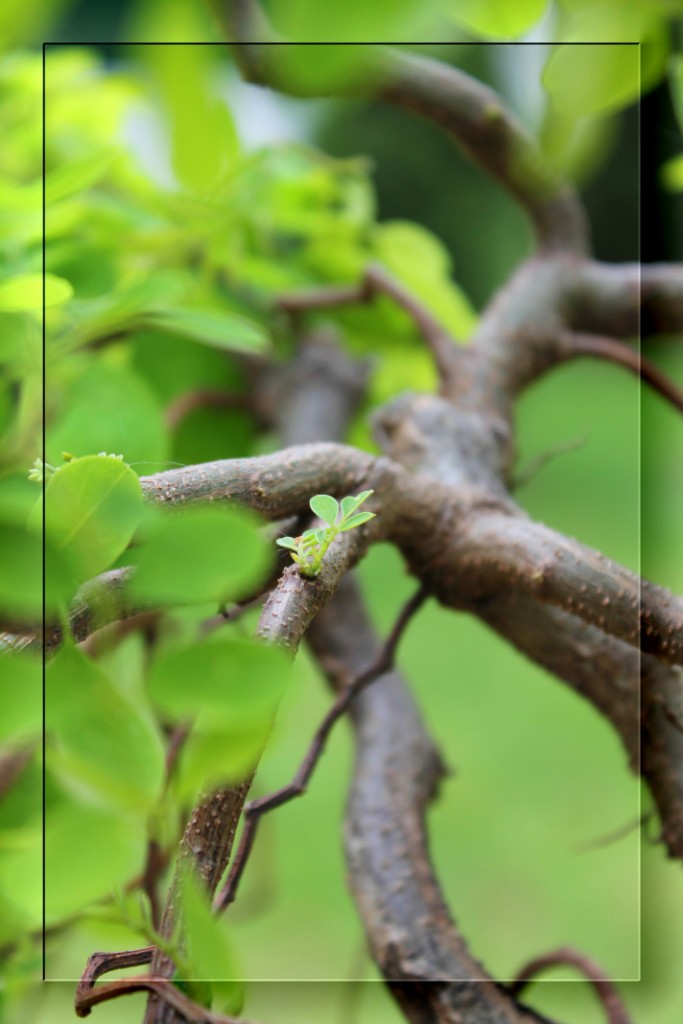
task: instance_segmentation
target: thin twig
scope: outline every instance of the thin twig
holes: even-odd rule
[[[292,782],[268,795],[247,804],[244,809],[244,826],[239,846],[225,884],[214,901],[214,909],[220,913],[234,901],[239,883],[255,840],[258,824],[262,815],[305,793],[308,784],[322,754],[328,737],[334,725],[345,712],[354,698],[365,688],[392,669],[398,644],[409,622],[428,597],[427,589],[421,586],[402,609],[386,641],[374,662],[342,690],[320,724]]]
[[[582,844],[577,848],[577,852],[581,853],[593,851],[610,845],[629,835],[636,830],[642,829],[655,815],[653,810],[644,813],[637,818],[631,821],[607,834]]]
[[[569,343],[577,355],[591,356],[619,364],[637,376],[655,390],[667,401],[683,413],[683,390],[667,377],[654,363],[626,344],[615,339],[598,335],[575,333],[570,336]]]
[[[584,954],[570,948],[565,947],[535,958],[523,966],[513,983],[509,987],[512,994],[518,995],[531,980],[548,969],[559,966],[568,966],[576,968],[591,983],[606,1014],[607,1024],[632,1024],[632,1019],[628,1013],[613,983],[604,977],[604,973],[597,964]]]
[[[153,992],[160,999],[178,1013],[181,1018],[189,1024],[248,1024],[245,1020],[214,1013],[205,1007],[193,1001],[168,980],[156,978],[147,975],[128,978],[122,978],[86,991],[78,992],[75,1005],[76,1013],[79,1017],[88,1016],[95,1005],[128,994],[144,991]]]
[[[570,453],[584,446],[589,441],[589,434],[584,434],[582,436],[554,446],[536,456],[513,477],[510,482],[510,490],[515,491],[528,484],[549,462],[562,455]]]
[[[367,267],[360,283],[352,286],[322,288],[281,295],[276,302],[278,308],[292,315],[337,306],[369,302],[381,295],[389,296],[411,317],[427,344],[433,356],[442,384],[449,382],[459,366],[459,351],[454,340],[422,302],[389,274],[381,265],[372,263]]]
[[[252,404],[248,395],[206,388],[185,392],[177,396],[170,402],[165,411],[165,422],[169,430],[175,430],[190,413],[201,408],[209,408],[227,410],[249,411]]]

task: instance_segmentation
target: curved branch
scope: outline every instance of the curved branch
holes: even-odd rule
[[[559,609],[545,606],[531,598],[518,595],[499,595],[477,606],[476,615],[508,642],[545,669],[566,682],[581,696],[585,698],[612,724],[622,741],[632,769],[642,775],[652,793],[662,825],[662,841],[671,857],[683,859],[683,732],[670,720],[670,713],[683,717],[683,676],[677,667],[664,665],[625,643]]]
[[[573,333],[566,340],[567,358],[588,356],[612,362],[624,367],[655,390],[667,401],[680,411],[683,411],[683,390],[667,377],[655,364],[627,345],[615,339],[596,335]]]
[[[639,579],[636,575],[597,552],[543,525],[518,516],[485,512],[460,522],[457,539],[452,542],[461,555],[454,554],[450,565],[458,558],[458,575],[447,580],[450,597],[442,590],[442,599],[461,606],[463,591],[469,600],[501,594],[524,595],[570,612],[585,622],[598,626],[606,633],[655,655],[664,662],[683,664],[683,601],[663,588]]]
[[[170,506],[193,502],[209,502],[219,500],[230,500],[247,506],[273,520],[308,511],[308,502],[311,496],[321,491],[337,494],[351,493],[366,481],[377,460],[373,457],[356,449],[340,444],[323,443],[303,445],[271,455],[240,459],[222,460],[179,468],[140,478],[143,494],[150,501]]]
[[[607,1015],[607,1024],[632,1024],[632,1020],[612,982],[605,978],[604,973],[596,963],[582,953],[569,948],[562,948],[536,958],[525,964],[510,987],[511,991],[515,993],[521,992],[533,978],[549,969],[559,966],[572,966],[585,976],[594,989]]]
[[[498,181],[527,214],[535,230],[539,250],[584,254],[588,249],[588,230],[586,216],[574,187],[560,178],[550,167],[535,143],[493,90],[455,68],[430,59],[400,52],[387,52],[380,73],[382,82],[379,95],[397,105],[416,112],[444,128],[472,160]]]
[[[383,48],[375,53],[377,64],[364,91],[422,116],[445,129],[471,159],[498,181],[527,214],[534,228],[540,249],[584,254],[588,248],[588,233],[585,213],[573,186],[560,178],[548,164],[535,143],[493,90],[460,71],[436,61]],[[278,73],[276,57],[265,44],[276,39],[256,0],[213,0],[213,5],[234,47],[242,71],[249,81],[272,86],[285,93],[301,94],[300,90]]]

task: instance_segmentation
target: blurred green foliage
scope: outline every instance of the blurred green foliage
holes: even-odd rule
[[[135,532],[140,594],[167,607],[153,655],[136,633],[92,658],[68,643],[48,666],[45,782],[48,978],[77,978],[90,951],[152,942],[148,917],[119,894],[143,868],[149,836],[174,847],[179,813],[205,785],[235,778],[255,761],[273,727],[256,785],[266,792],[289,779],[329,701],[304,654],[292,672],[282,654],[250,640],[251,618],[214,637],[200,638],[198,625],[224,601],[241,598],[263,581],[268,555],[251,517],[211,510],[169,520],[140,518],[139,472],[262,450],[271,443],[240,410],[199,410],[176,422],[167,414],[173,400],[205,387],[242,395],[248,387],[241,356],[288,358],[293,342],[269,307],[281,290],[357,280],[368,260],[379,259],[462,341],[473,331],[477,308],[526,251],[528,237],[518,212],[472,171],[459,178],[460,215],[444,213],[443,191],[453,174],[445,146],[433,168],[421,144],[402,147],[379,172],[380,198],[365,151],[362,114],[349,101],[345,133],[331,120],[324,130],[339,158],[296,143],[249,151],[241,140],[224,86],[225,53],[218,47],[128,47],[108,64],[90,47],[50,46],[46,55],[45,294],[41,294],[41,58],[15,50],[66,4],[34,0],[2,7],[0,70],[0,241],[4,279],[0,284],[0,610],[11,621],[34,621],[40,607],[40,504],[25,474],[41,450],[41,306],[46,302],[46,455],[57,469],[46,487],[48,611],[63,612],[79,581],[115,564]],[[586,854],[577,848],[639,816],[639,794],[613,736],[594,712],[472,622],[429,606],[407,637],[400,656],[432,731],[457,770],[430,816],[435,862],[473,952],[504,978],[527,956],[561,943],[584,946],[618,977],[638,977],[639,885],[643,886],[644,983],[624,987],[649,1024],[670,1024],[682,1002],[668,958],[681,943],[680,884],[636,834]],[[242,998],[238,973],[249,979],[247,1013],[264,1019],[396,1022],[401,1019],[382,986],[333,983],[376,978],[344,882],[340,829],[352,750],[342,727],[305,797],[265,821],[233,918],[232,939],[214,922],[190,880],[183,895],[195,977],[227,979],[213,990],[215,1007],[235,1013]],[[638,389],[606,366],[569,368],[526,395],[519,409],[520,459],[588,434],[581,448],[551,463],[519,496],[532,514],[621,560],[678,590],[683,583],[675,558],[683,493],[644,502],[646,539],[639,550]],[[680,57],[670,56],[672,3],[603,3],[598,21],[588,0],[560,0],[553,8],[558,46],[546,54],[544,112],[538,130],[554,162],[583,180],[598,172],[620,137],[613,117],[669,72],[673,98],[680,117]],[[69,1020],[74,985],[28,986],[39,974],[41,823],[39,664],[34,654],[13,648],[3,658],[2,753],[27,752],[26,765],[0,807],[0,944],[8,951],[0,1007],[4,1019]],[[277,25],[300,40],[405,38],[445,15],[447,36],[517,39],[549,11],[542,2],[458,2],[349,5],[334,17],[306,0],[270,4]],[[351,352],[377,358],[370,400],[380,402],[406,387],[433,388],[432,367],[406,314],[383,302],[333,315]],[[199,7],[154,1],[131,5],[136,39],[203,39],[211,22]],[[379,547],[360,569],[373,616],[384,632],[411,587],[394,552]],[[647,482],[674,477],[681,425],[648,396],[642,400]],[[339,47],[322,61],[285,50],[284,72],[295,69],[309,90],[358,76],[358,48]],[[601,1019],[583,986],[546,985],[533,990],[535,1004],[552,1015],[587,1024]],[[164,785],[164,734],[197,716],[171,787]],[[565,44],[611,38],[643,41],[643,78],[638,79],[635,47],[576,49]],[[435,211],[429,228],[410,222],[402,204],[423,189]],[[141,159],[140,135],[153,129],[159,141],[152,170]],[[131,1008],[118,1002],[97,1008],[102,1019],[129,1021]],[[668,186],[682,187],[678,156],[662,172]],[[282,991],[270,978],[325,980]],[[361,418],[351,430],[355,442],[372,445]],[[457,260],[442,239],[449,233],[462,239]],[[477,47],[455,58],[485,63]]]

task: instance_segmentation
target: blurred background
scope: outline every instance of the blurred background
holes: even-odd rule
[[[677,967],[683,947],[683,888],[679,868],[667,863],[653,827],[640,831],[636,823],[649,805],[610,730],[591,708],[471,620],[442,610],[430,602],[402,643],[399,661],[453,773],[429,815],[433,859],[457,921],[475,954],[497,978],[508,979],[526,958],[563,944],[582,948],[619,981],[637,1022],[669,1024],[683,1012],[683,980]],[[590,214],[596,256],[609,261],[678,260],[683,254],[683,198],[674,169],[682,148],[670,86],[663,72],[678,28],[668,25],[666,46],[641,105],[628,95],[605,110],[573,112],[554,105],[541,81],[562,24],[563,5],[541,4],[522,32],[482,31],[468,4],[451,4],[451,20],[435,16],[430,32],[413,37],[437,41],[409,47],[452,62],[500,91],[557,164],[576,179]],[[520,468],[549,449],[569,449],[546,465],[518,494],[530,514],[677,591],[683,590],[680,531],[683,496],[680,473],[683,425],[675,413],[614,367],[583,363],[564,368],[526,393],[518,408]],[[353,750],[345,726],[337,731],[307,796],[265,820],[230,926],[250,983],[246,1015],[283,1024],[310,1019],[349,1024],[397,1024],[401,1020],[369,960],[344,879],[342,820]],[[530,248],[530,236],[519,210],[432,126],[370,100],[290,100],[242,83],[225,51],[212,72],[246,149],[300,140],[339,158],[370,158],[379,221],[415,221],[433,232],[447,248],[455,281],[478,311]],[[127,41],[216,40],[216,24],[181,3],[44,3],[39,18],[28,3],[14,30],[23,47],[49,39],[46,109],[50,117],[49,53],[87,46],[113,74],[144,68],[144,48],[123,45]],[[259,794],[288,781],[327,705],[327,694],[305,652],[257,778]],[[36,1018],[45,1024],[72,1019],[73,984],[93,948],[122,948],[128,937],[120,928],[79,925],[50,952],[50,983],[36,999]],[[394,551],[380,545],[359,568],[371,612],[380,631],[387,631],[412,585]],[[551,981],[533,986],[532,1005],[570,1024],[601,1024],[603,1017],[586,986],[557,971]],[[161,120],[151,120],[124,123],[121,138],[156,182],[174,187]],[[385,352],[377,370],[376,397],[410,385],[415,365],[396,369]],[[683,380],[683,353],[672,338],[648,344],[648,354],[674,378]],[[96,1008],[101,1021],[127,1021],[142,996]],[[247,454],[250,442],[233,420],[224,455]],[[586,49],[577,48],[569,76],[589,75]],[[221,457],[221,444],[213,436],[207,458]],[[352,440],[365,442],[364,427],[355,425]],[[286,5],[271,4],[287,25]]]

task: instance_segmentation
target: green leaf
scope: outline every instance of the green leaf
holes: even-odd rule
[[[85,580],[108,568],[126,548],[132,537],[142,515],[142,494],[138,476],[123,462],[114,458],[98,456],[89,456],[69,462],[50,478],[45,493],[45,526],[46,534],[79,580]]]
[[[355,511],[358,507],[374,493],[374,489],[372,489],[361,492],[355,496],[348,496],[342,499],[341,506],[342,516],[345,521],[351,513]]]
[[[542,76],[543,84],[555,108],[561,113],[576,118],[597,114],[604,115],[615,112],[638,98],[641,88],[641,75],[639,47],[632,45],[610,45],[598,46],[578,44],[557,46],[549,58]]]
[[[671,191],[683,191],[683,153],[672,158],[665,163],[660,170],[661,181],[665,188]]]
[[[480,35],[493,38],[516,38],[523,34],[539,20],[548,4],[547,0],[480,0],[449,0],[447,7],[454,19]]]
[[[267,334],[259,324],[239,315],[211,310],[207,311],[193,308],[176,307],[145,312],[143,320],[144,324],[186,337],[210,346],[230,351],[252,353],[265,351],[269,345]]]
[[[121,889],[140,867],[144,860],[146,841],[144,822],[134,827],[129,817],[119,809],[114,812],[68,800],[61,803],[46,817],[45,852],[45,902],[46,924],[52,924],[78,911],[88,904]],[[40,876],[40,861],[39,856],[29,883],[36,890],[35,878]]]
[[[297,545],[295,539],[291,537],[283,537],[276,540],[276,544],[281,547],[285,548],[289,550],[296,550]]]
[[[69,383],[64,392],[61,415],[48,427],[46,439],[47,460],[56,466],[61,460],[61,452],[66,450],[80,456],[99,451],[122,453],[126,461],[144,472],[155,471],[168,457],[168,432],[164,422],[161,404],[142,378],[132,369],[100,360],[90,363]]]
[[[313,497],[309,502],[311,510],[321,519],[326,522],[331,526],[335,525],[339,512],[339,505],[335,498],[329,495],[321,494]]]
[[[18,311],[41,310],[43,303],[43,274],[25,274],[0,282],[0,311]],[[63,278],[58,277],[49,273],[45,273],[45,307],[63,304],[73,296],[73,290],[71,284]]]
[[[40,658],[23,653],[6,652],[2,656],[2,665],[3,681],[0,690],[0,741],[11,740],[16,743],[40,734],[42,727],[42,663]]]
[[[46,669],[46,724],[55,741],[50,753],[50,766],[64,781],[78,792],[87,794],[100,805],[112,805],[143,818],[158,796],[164,775],[164,748],[160,736],[149,715],[121,694],[102,670],[75,646],[66,643]]]
[[[131,552],[131,563],[137,566],[131,585],[131,592],[140,602],[165,605],[199,604],[212,601],[219,603],[239,599],[262,580],[272,556],[270,547],[257,531],[259,521],[244,509],[191,507],[178,513],[159,515],[151,527],[149,539]]]
[[[149,680],[149,694],[161,711],[175,718],[185,719],[204,712],[209,722],[233,725],[253,721],[259,723],[266,719],[270,720],[287,684],[290,673],[289,659],[281,649],[243,636],[218,639],[208,639],[182,648],[161,653],[154,659]]]
[[[428,307],[431,313],[443,324],[444,328],[458,338],[467,338],[476,324],[476,315],[468,299],[450,275],[451,269],[451,257],[443,243],[425,228],[415,224],[398,220],[385,222],[377,226],[373,232],[373,253],[379,261]]]
[[[0,525],[0,609],[11,621],[15,616],[20,621],[37,622],[41,620],[43,605],[42,581],[43,573],[43,541],[39,530],[27,530],[24,526],[9,523]],[[50,618],[72,597],[77,588],[77,580],[72,568],[50,538],[45,539],[45,573],[46,577],[45,612]]]
[[[668,78],[673,107],[675,112],[680,130],[683,132],[683,55],[677,54],[669,58],[668,69]]]
[[[159,655],[153,663],[149,683],[150,696],[162,712],[179,721],[194,720],[193,728],[181,752],[174,785],[181,799],[193,799],[200,790],[235,781],[254,766],[271,732],[274,714],[290,675],[290,660],[280,648],[265,646],[252,639],[234,637],[227,639],[208,640]]]
[[[106,173],[116,155],[116,150],[108,148],[96,153],[73,159],[48,173],[45,179],[45,201],[48,206],[90,188],[100,180]]]
[[[244,986],[240,979],[241,970],[223,920],[215,917],[212,913],[208,896],[190,869],[183,871],[181,886],[181,916],[191,976],[183,981],[191,986],[199,982],[221,981],[225,984],[220,986],[222,1004],[219,1009],[230,1014],[240,1014],[244,1000]]]
[[[355,527],[359,526],[373,518],[375,518],[376,513],[363,512],[357,514],[346,520],[340,532],[345,532]]]

